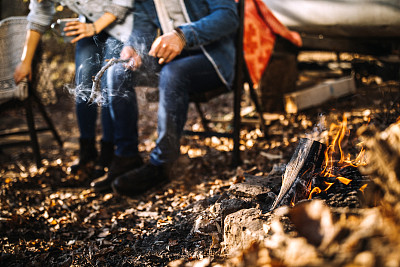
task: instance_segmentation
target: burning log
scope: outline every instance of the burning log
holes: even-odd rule
[[[310,191],[310,186],[312,179],[312,177],[316,170],[321,168],[324,157],[326,146],[320,142],[305,138],[301,138],[299,143],[291,159],[286,167],[285,173],[282,178],[282,186],[278,196],[274,202],[271,209],[272,210],[281,205],[288,205],[307,198]]]

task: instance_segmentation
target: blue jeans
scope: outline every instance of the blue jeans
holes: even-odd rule
[[[207,58],[200,52],[192,54],[185,54],[167,64],[161,68],[159,80],[159,96],[158,123],[158,138],[155,147],[151,153],[150,158],[150,162],[155,165],[169,164],[175,161],[180,155],[180,140],[187,117],[189,102],[189,95],[193,93],[198,93],[219,88],[223,85],[215,70]]]
[[[101,84],[103,101],[101,109],[102,139],[105,141],[114,143],[116,147],[115,154],[122,157],[128,157],[138,155],[138,141],[137,118],[138,116],[136,94],[133,88],[132,71],[125,71],[121,64],[117,64],[108,69],[102,78]],[[97,105],[87,103],[92,87],[92,79],[106,62],[105,59],[109,59],[114,57],[118,58],[123,45],[121,42],[105,33],[101,33],[93,38],[85,38],[79,41],[76,46],[75,58],[76,70],[76,112],[81,139],[95,139],[96,122],[97,118]]]

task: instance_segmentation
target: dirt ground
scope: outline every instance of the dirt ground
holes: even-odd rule
[[[256,124],[245,124],[241,133],[241,153],[242,163],[236,168],[230,167],[232,141],[224,138],[202,138],[184,137],[182,141],[182,155],[174,170],[174,176],[171,182],[159,188],[153,189],[135,198],[122,197],[112,193],[98,194],[91,191],[89,187],[90,180],[69,174],[69,168],[78,157],[78,132],[74,110],[74,100],[63,85],[57,85],[58,103],[46,106],[64,142],[63,149],[59,148],[50,133],[40,133],[39,138],[44,167],[37,169],[34,163],[31,149],[26,147],[7,148],[0,151],[1,192],[0,197],[0,243],[2,250],[0,260],[1,266],[130,266],[166,266],[172,261],[182,259],[185,263],[210,257],[214,261],[221,260],[220,250],[211,236],[195,234],[193,228],[197,215],[216,201],[231,184],[238,182],[239,174],[245,171],[268,174],[275,165],[287,164],[300,137],[324,133],[332,122],[340,121],[346,115],[352,143],[346,147],[351,154],[358,152],[351,145],[357,141],[356,131],[360,126],[370,123],[383,130],[399,117],[399,81],[383,81],[378,75],[359,72],[357,78],[357,93],[292,115],[282,112],[268,115],[268,134],[264,138]],[[156,140],[156,119],[157,103],[146,103],[145,88],[138,92],[140,107],[140,152],[146,160]],[[21,110],[12,109],[1,113],[1,130],[24,127],[24,115]],[[208,103],[205,108],[207,115],[223,114],[230,111],[231,95],[225,95]],[[72,81],[71,65],[53,65],[65,80]],[[199,128],[199,121],[191,106],[187,127]],[[229,125],[217,123],[216,128],[226,129]],[[309,78],[314,74],[311,70],[302,74]],[[43,124],[43,120],[36,114],[39,124]]]

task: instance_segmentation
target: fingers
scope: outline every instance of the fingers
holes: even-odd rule
[[[135,49],[134,51],[133,47],[129,46],[124,46],[120,54],[121,59],[129,59],[129,58],[134,56],[135,54]]]
[[[138,58],[131,58],[127,64],[125,64],[125,68],[132,70],[135,70],[141,66],[142,62],[140,57],[136,57]]]
[[[177,55],[178,55],[180,54],[175,51],[169,51],[167,52],[161,56],[158,62],[160,63],[158,64],[161,64],[168,63],[174,59]]]
[[[61,30],[65,31],[67,36],[77,35],[78,33],[76,32],[81,31],[82,25],[84,25],[84,23],[78,22],[68,22],[64,28]]]
[[[160,57],[166,57],[170,52],[169,46],[167,49],[167,44],[165,43],[158,45],[158,49],[156,53],[156,57],[162,58]]]
[[[26,75],[25,75],[21,73],[16,73],[15,72],[14,77],[15,84],[19,84],[25,77],[28,77],[29,81],[33,80],[32,79],[32,75],[33,74],[29,73]]]
[[[149,52],[149,55],[155,57],[157,57],[158,52],[160,48],[162,40],[161,37],[158,37],[153,43]]]
[[[170,34],[165,34],[157,38],[153,43],[149,52],[149,55],[154,57],[158,57],[159,59],[158,63],[161,64],[167,63],[173,60],[176,56],[180,54],[183,48],[183,46],[180,39],[174,34],[172,34],[168,33]]]
[[[84,38],[84,36],[80,35],[70,41],[72,44],[75,43]]]
[[[93,26],[94,25],[89,23],[75,22],[68,22],[64,28],[63,30],[66,32],[65,36],[77,36],[70,43],[74,43],[86,37],[90,37],[95,35],[95,31]]]
[[[21,63],[22,64],[18,65],[14,72],[14,73],[13,77],[16,84],[17,84],[26,77],[28,77],[29,81],[33,80],[32,79],[32,74],[31,67],[25,64]]]
[[[142,59],[141,58],[137,53],[133,47],[129,46],[125,46],[122,50],[120,54],[121,59],[129,59],[129,62],[125,64],[124,63],[124,67],[131,70],[135,70],[139,67],[140,67],[142,63]]]
[[[14,76],[14,80],[17,85],[18,83],[24,78],[19,75],[20,74],[15,73]]]
[[[20,73],[17,71],[15,71],[13,77],[16,84],[18,84],[20,82],[21,78],[20,77]]]
[[[137,69],[141,66],[142,62],[142,61],[140,57],[139,57],[132,58],[134,57],[130,58],[129,62],[123,65],[127,69],[129,69],[133,71]]]

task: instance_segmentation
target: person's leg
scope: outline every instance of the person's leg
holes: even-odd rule
[[[136,94],[134,88],[133,72],[128,70],[121,64],[115,64],[107,70],[102,79],[102,87],[107,97],[104,104],[108,108],[112,121],[112,129],[114,138],[115,150],[114,159],[107,175],[96,180],[91,184],[94,189],[98,191],[102,191],[110,188],[112,181],[118,176],[126,172],[142,165],[142,160],[138,151],[138,131],[137,126],[138,112]],[[106,42],[105,59],[118,58],[123,44],[110,36]]]
[[[81,169],[86,167],[88,164],[93,165],[97,157],[97,151],[95,145],[95,136],[97,113],[97,105],[88,105],[87,100],[89,96],[92,85],[92,76],[100,69],[101,65],[99,54],[102,50],[92,38],[84,38],[76,43],[75,54],[76,76],[75,80],[76,86],[75,90],[76,94],[76,112],[78,125],[80,133],[80,157],[79,164],[71,166],[71,172],[76,173]]]
[[[193,93],[198,93],[218,88],[223,85],[210,62],[203,54],[197,54],[173,61],[165,66],[163,68],[160,74],[159,93],[158,126],[158,137],[156,146],[150,156],[150,162],[155,165],[160,165],[172,163],[177,159],[180,153],[180,140],[183,129],[186,122],[189,103],[189,95]]]
[[[101,116],[102,138],[100,144],[100,154],[96,163],[93,175],[93,179],[104,176],[111,165],[113,160],[115,147],[114,140],[114,128],[110,110],[108,103],[107,105],[108,92],[103,87],[101,91],[102,97],[99,101],[101,105]],[[99,62],[102,67],[106,62],[105,60],[109,58],[106,52],[107,42],[109,35],[103,32],[95,40],[99,42],[102,48],[101,53],[99,53]],[[103,85],[107,81],[103,75],[101,83]]]
[[[223,85],[211,64],[203,54],[198,54],[174,60],[163,67],[160,74],[159,91],[160,95],[158,115],[158,137],[155,149],[151,152],[150,159],[150,163],[138,169],[126,173],[118,177],[112,184],[113,188],[116,193],[133,196],[142,193],[149,188],[168,180],[170,165],[179,157],[180,151],[180,139],[186,120],[190,93],[198,93],[218,88]]]

